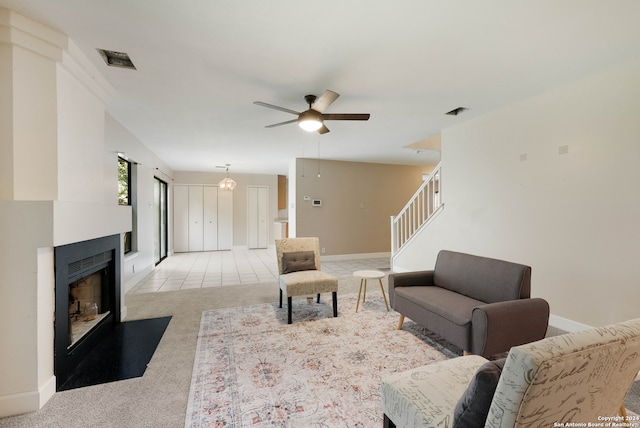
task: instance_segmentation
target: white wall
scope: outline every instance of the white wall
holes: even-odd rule
[[[13,112],[13,92],[12,47],[5,43],[0,43],[0,94],[3,94],[0,98],[0,150],[3,154],[0,158],[0,199],[8,199],[13,197]]]
[[[113,158],[104,150],[105,122],[104,115],[105,101],[85,89],[81,81],[63,65],[58,65],[57,78],[57,108],[52,109],[57,112],[57,141],[55,157],[57,158],[58,194],[56,199],[63,201],[79,201],[87,203],[112,204],[111,194],[117,187],[117,169],[110,175],[105,175],[103,166],[105,158]],[[48,164],[57,165],[49,159]]]
[[[51,252],[53,227],[51,202],[19,201],[0,200],[0,322],[3,327],[0,341],[0,417],[35,410],[55,392],[55,379],[53,375],[53,275],[38,269],[40,264],[46,264],[52,269],[53,259]],[[50,351],[40,353],[41,348]]]
[[[130,161],[136,162],[137,192],[137,246],[134,251],[123,260],[122,282],[123,286],[123,295],[155,268],[154,253],[153,189],[153,181],[156,176],[170,185],[172,180],[163,174],[173,175],[173,171],[161,161],[143,144],[132,134],[111,116],[106,114],[105,123],[105,139],[106,151],[110,156],[110,170],[113,174],[109,181],[115,184],[109,193],[109,200],[117,202],[118,193],[117,184],[117,159],[118,153],[124,153]]]
[[[54,246],[121,233],[131,229],[131,210],[117,205],[117,169],[116,154],[108,151],[105,142],[105,107],[112,89],[66,36],[6,10],[0,9],[0,75],[10,81],[2,85],[10,93],[0,104],[0,121],[3,131],[0,135],[0,165],[10,173],[2,173],[3,184],[0,188],[0,324],[11,327],[0,334],[0,417],[37,410],[55,393],[56,382],[53,367],[54,279]]]
[[[432,268],[438,251],[444,248],[510,260],[532,266],[532,295],[548,299],[555,322],[572,321],[586,325],[599,326],[640,316],[640,194],[638,188],[640,179],[640,59],[570,84],[444,131],[442,150],[442,197],[446,207],[410,250],[403,253],[396,264],[409,269]],[[565,145],[569,153],[558,154]]]

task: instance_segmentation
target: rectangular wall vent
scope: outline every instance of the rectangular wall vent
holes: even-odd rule
[[[468,110],[468,108],[463,107],[459,107],[446,113],[444,114],[448,115],[451,115],[456,116]]]
[[[127,53],[120,52],[101,49],[97,49],[97,50],[107,65],[110,66],[130,69],[137,70]]]

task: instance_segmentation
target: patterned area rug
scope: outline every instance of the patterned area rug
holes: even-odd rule
[[[408,319],[402,331],[396,330],[399,315],[392,310],[387,312],[381,296],[373,292],[355,314],[357,294],[338,296],[339,317],[333,319],[330,297],[323,296],[321,303],[308,304],[307,300],[294,300],[293,324],[287,325],[286,303],[281,310],[277,304],[242,307],[207,311],[203,311],[185,423],[185,427],[381,427],[383,417],[380,405],[380,379],[391,374],[455,356],[456,350],[451,351],[423,334]]]

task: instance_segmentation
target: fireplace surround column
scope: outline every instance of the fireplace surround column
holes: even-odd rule
[[[111,235],[120,236],[131,229],[131,208],[117,206],[117,154],[106,148],[104,123],[106,107],[114,90],[65,35],[4,8],[0,8],[0,151],[0,322],[4,327],[0,339],[0,418],[39,410],[55,392],[54,359],[54,247]]]

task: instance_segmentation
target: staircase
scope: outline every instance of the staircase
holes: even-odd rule
[[[393,266],[394,257],[400,253],[412,239],[418,231],[427,226],[432,219],[441,211],[444,206],[442,202],[441,181],[441,166],[439,164],[424,182],[397,216],[391,216],[391,266]]]

